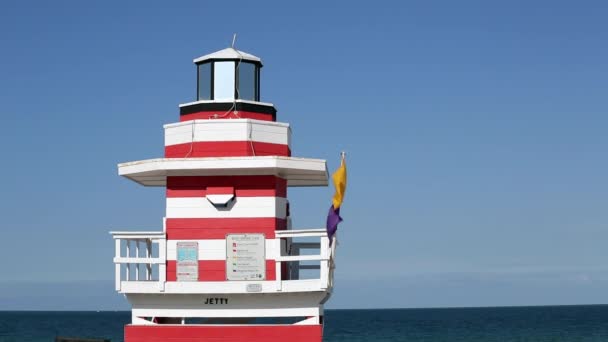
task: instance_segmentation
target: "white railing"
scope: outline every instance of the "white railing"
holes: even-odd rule
[[[246,284],[241,281],[209,282],[166,282],[167,242],[165,232],[110,232],[115,242],[115,282],[117,291],[136,293],[174,292],[185,293],[241,293],[246,291]],[[275,231],[275,243],[268,245],[267,255],[272,255],[275,260],[275,280],[263,281],[263,291],[268,292],[329,290],[333,285],[333,275],[336,241],[330,246],[328,237],[325,229],[298,229],[298,230]],[[309,279],[301,279],[299,270],[319,270],[319,278]],[[286,281],[282,280],[283,276],[281,264],[285,262],[289,262],[288,276]],[[300,254],[304,249],[317,249],[319,254]],[[296,242],[302,238],[319,238],[318,242]],[[299,262],[319,261],[318,265],[303,265]]]
[[[282,275],[281,262],[291,262],[290,275],[290,280],[299,280],[299,271],[305,269],[320,269],[320,285],[321,289],[327,289],[332,286],[333,280],[333,251],[335,246],[330,247],[328,237],[325,229],[299,229],[295,230],[275,231],[275,239],[279,241],[275,244],[279,249],[281,245],[280,240],[285,239],[289,241],[290,250],[288,252],[289,255],[284,255],[279,251],[275,260],[275,278],[277,292],[282,290]],[[321,242],[292,242],[291,240],[295,238],[309,238],[312,237],[318,237]],[[318,249],[320,254],[312,255],[303,255],[299,252],[304,249]],[[319,261],[320,265],[300,265],[300,261]]]
[[[164,232],[141,232],[133,231],[131,232],[110,232],[115,242],[115,255],[114,259],[115,267],[115,286],[117,291],[121,291],[121,281],[136,281],[157,282],[159,287],[159,291],[164,291],[164,286],[166,279],[166,236]],[[157,245],[157,257],[153,256],[154,245]],[[154,265],[158,265],[158,271],[153,273]],[[126,265],[124,274],[122,271],[122,265]]]

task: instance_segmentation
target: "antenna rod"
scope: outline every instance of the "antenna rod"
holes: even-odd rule
[[[232,47],[233,49],[236,41],[237,34],[235,33],[234,32],[233,37],[231,48]]]

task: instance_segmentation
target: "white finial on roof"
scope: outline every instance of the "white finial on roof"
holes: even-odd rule
[[[233,35],[232,45],[230,46],[234,49],[235,44],[237,35],[235,32]]]

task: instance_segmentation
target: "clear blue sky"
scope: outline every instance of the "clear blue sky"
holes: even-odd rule
[[[276,104],[280,121],[292,123],[294,155],[327,159],[330,171],[336,169],[341,149],[348,152],[349,184],[342,212],[336,293],[328,307],[416,307],[608,303],[608,65],[608,3],[601,1],[496,1],[241,2],[3,1],[0,7],[0,113],[3,123],[0,138],[2,193],[0,255],[0,309],[127,309],[125,300],[113,291],[113,245],[108,230],[160,229],[165,205],[163,189],[145,188],[117,176],[116,163],[162,156],[163,124],[178,121],[178,104],[194,100],[195,72],[192,58],[229,46],[234,31],[238,33],[237,48],[262,57],[262,100]],[[329,188],[289,190],[296,227],[322,227],[333,190]]]

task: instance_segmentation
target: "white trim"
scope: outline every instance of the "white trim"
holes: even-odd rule
[[[164,239],[166,235],[165,232],[153,231],[112,231],[108,233],[110,233],[114,239]]]
[[[143,258],[131,257],[115,257],[113,260],[114,263],[122,263],[127,264],[125,263],[140,264],[161,264],[165,263],[165,259],[155,258],[147,258],[141,257]]]
[[[329,252],[329,237],[322,237],[320,243],[321,243],[320,252],[321,259],[320,264],[320,279],[321,287],[326,289],[330,288],[329,283],[329,265],[330,267],[329,261],[330,257]]]
[[[115,287],[116,291],[120,291],[121,289],[121,264],[117,263],[115,263]],[[114,239],[115,243],[115,258],[120,257],[121,249],[121,240],[119,239]]]
[[[320,237],[327,236],[326,229],[322,228],[317,228],[313,229],[306,229],[286,230],[276,231],[275,233],[277,237],[285,238],[290,237],[294,238],[297,237]]]
[[[263,290],[257,293],[278,293],[277,283],[274,279],[268,281],[249,282],[247,281],[226,281],[204,282],[165,282],[164,293],[183,294],[239,294],[247,293],[247,284],[255,283],[261,285]],[[325,287],[322,287],[319,279],[307,279],[303,280],[290,280],[282,281],[282,288],[280,292],[303,292],[326,291]],[[143,294],[148,293],[159,293],[158,282],[138,281],[121,281],[121,293],[139,293]]]
[[[323,291],[311,291],[290,295],[285,295],[280,293],[270,294],[249,293],[235,294],[229,294],[215,293],[219,296],[201,296],[197,294],[175,294],[167,293],[161,296],[148,296],[144,294],[128,294],[128,301],[137,308],[148,307],[154,306],[160,308],[168,306],[185,308],[207,308],[212,307],[226,309],[251,308],[281,308],[285,306],[295,308],[318,307],[319,301],[325,297],[326,293]],[[207,297],[223,297],[228,300],[223,303],[206,305],[204,303]]]
[[[274,175],[286,179],[289,186],[326,186],[328,182],[328,173],[325,160],[318,159],[272,156],[251,156],[247,157],[190,158],[161,158],[142,160],[118,164],[118,171],[120,175],[146,186],[166,186],[166,176],[217,176],[224,175],[228,176],[251,175]]]
[[[195,120],[165,125],[165,146],[197,142],[245,141],[249,141],[269,143],[289,146],[291,138],[291,130],[289,124],[277,123],[268,121],[248,119],[224,119],[202,120]]]
[[[300,255],[296,256],[282,256],[278,258],[274,259],[278,262],[282,262],[301,261],[312,261],[327,260],[329,259],[325,259],[320,255]]]
[[[251,308],[235,309],[227,309],[213,308],[209,309],[191,308],[187,309],[179,308],[172,308],[160,309],[155,307],[151,308],[143,308],[139,309],[134,307],[132,311],[134,315],[142,317],[213,317],[219,317],[223,318],[230,317],[298,317],[315,316],[319,315],[319,307],[297,308],[280,308],[258,309]]]
[[[258,218],[275,217],[283,219],[286,217],[286,209],[287,199],[282,197],[238,197],[227,207],[216,207],[204,197],[169,197],[166,202],[166,218]]]
[[[250,122],[253,124],[257,124],[267,126],[285,128],[289,128],[290,124],[289,123],[269,121],[253,119],[246,118],[244,119],[197,119],[193,120],[176,122],[163,125],[164,129],[180,127],[191,127],[193,123],[198,124],[214,124],[237,123]]]
[[[223,103],[227,103],[231,104],[235,102],[238,103],[246,103],[250,104],[266,106],[270,107],[271,106],[275,108],[274,104],[265,102],[253,101],[249,100],[237,99],[233,101],[219,100],[202,100],[181,104],[179,106],[180,108],[183,107],[199,104]]]
[[[166,277],[166,261],[165,263],[159,264],[159,269],[158,267],[159,275],[159,280],[157,286],[158,291],[163,292],[165,291]],[[159,241],[159,259],[163,259],[166,260],[167,244],[167,240],[164,239]]]

